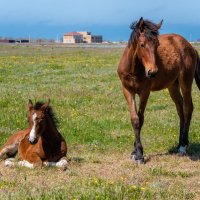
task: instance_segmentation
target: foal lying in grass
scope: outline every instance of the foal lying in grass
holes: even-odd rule
[[[52,106],[49,106],[49,102],[45,103],[37,102],[34,106],[31,100],[29,100],[28,107],[28,116],[29,128],[26,129],[12,135],[10,137],[6,143],[0,151],[0,158],[6,158],[5,163],[6,166],[13,166],[17,163],[13,162],[13,160],[17,152],[18,152],[19,162],[16,164],[20,166],[25,166],[29,168],[33,168],[37,166],[54,166],[59,167],[65,169],[67,168],[67,160],[66,155],[67,151],[67,147],[65,139],[62,136],[57,129],[57,121],[52,110]]]

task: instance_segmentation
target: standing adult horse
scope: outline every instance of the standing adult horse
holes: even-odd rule
[[[193,79],[195,78],[198,87],[200,90],[200,63],[198,53],[182,36],[175,34],[169,34],[159,35],[159,30],[162,24],[162,20],[159,24],[155,24],[148,20],[141,18],[138,22],[132,23],[131,27],[132,31],[128,44],[124,51],[118,67],[118,75],[121,80],[123,92],[128,104],[130,111],[131,121],[135,136],[134,147],[132,154],[132,158],[139,163],[144,163],[143,150],[140,137],[140,133],[144,120],[144,112],[151,91],[156,91],[168,88],[171,97],[175,104],[180,120],[179,152],[182,155],[186,154],[186,148],[189,143],[188,136],[189,129],[193,108],[191,92]],[[139,94],[139,107],[137,111],[136,105],[135,95]]]
[[[7,157],[12,157],[18,152],[19,156],[19,160],[18,165],[25,166],[31,168],[44,165],[47,166],[53,166],[60,167],[66,170],[67,164],[66,154],[67,152],[67,146],[65,140],[62,136],[57,129],[57,121],[51,107],[49,103],[37,102],[34,106],[31,100],[29,100],[28,107],[28,116],[29,128],[22,130],[15,134],[11,135],[7,142],[0,151],[0,158]],[[12,166],[15,164],[12,159],[7,159],[4,163],[8,166]]]

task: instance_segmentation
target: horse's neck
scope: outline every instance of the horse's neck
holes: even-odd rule
[[[124,69],[128,74],[132,74],[133,75],[138,73],[138,69],[137,65],[139,64],[139,61],[137,57],[136,50],[137,52],[137,47],[129,46],[131,47],[127,47],[126,54],[127,52],[126,58],[127,56],[126,61],[127,59],[126,63],[127,62],[124,66]]]

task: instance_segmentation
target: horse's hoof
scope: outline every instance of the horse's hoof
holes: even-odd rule
[[[188,146],[180,146],[178,154],[180,156],[186,156],[187,155],[186,151],[186,147]]]
[[[185,152],[180,152],[179,151],[178,156],[182,157],[187,155],[187,153]]]
[[[138,165],[146,164],[145,163],[144,158],[142,159],[135,160]]]
[[[136,163],[140,165],[141,164],[145,164],[144,158],[142,158],[138,159],[136,155],[134,154],[132,155],[131,156],[131,160],[135,161]]]
[[[130,156],[131,160],[136,161],[136,155],[135,154],[131,154],[131,158]]]

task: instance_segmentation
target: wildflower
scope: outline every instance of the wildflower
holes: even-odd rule
[[[98,184],[98,179],[95,177],[93,177],[93,180],[95,184]]]
[[[132,189],[136,189],[137,187],[134,185],[131,186]]]

